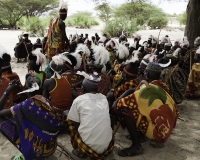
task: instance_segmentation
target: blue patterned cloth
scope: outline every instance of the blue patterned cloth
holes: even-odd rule
[[[15,113],[14,118],[15,119],[18,132],[18,136],[17,141],[13,142],[16,146],[22,153],[25,158],[25,159],[30,160],[34,159],[37,160],[43,160],[51,155],[55,152],[57,145],[57,137],[60,130],[62,129],[63,125],[62,119],[61,117],[61,113],[57,112],[51,105],[49,101],[42,96],[38,95],[34,97],[33,97],[22,102],[21,103],[14,106],[13,109]]]

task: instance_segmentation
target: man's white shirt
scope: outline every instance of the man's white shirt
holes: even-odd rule
[[[108,102],[106,98],[103,94],[98,93],[94,94],[90,93],[86,93],[76,98],[73,103],[70,110],[67,118],[70,120],[80,123],[80,125],[78,129],[78,131],[83,142],[89,146],[92,149],[99,154],[102,154],[107,149],[112,138],[112,132],[110,119]]]

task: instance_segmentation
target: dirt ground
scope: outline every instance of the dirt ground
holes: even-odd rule
[[[115,146],[114,150],[107,160],[133,160],[131,159],[138,160],[200,160],[200,128],[199,124],[200,118],[200,100],[184,100],[178,107],[181,116],[181,120],[179,119],[177,120],[177,124],[172,134],[166,143],[164,148],[159,149],[151,148],[148,141],[142,144],[144,150],[144,154],[134,157],[122,158],[117,155],[118,150],[125,147],[129,147],[132,143],[124,137],[127,135],[127,131],[120,128],[117,132],[115,138]],[[3,45],[8,51],[12,56],[14,52],[13,49],[18,40],[17,36],[22,32],[20,31],[4,31],[0,30],[0,45]],[[0,160],[7,160],[16,155],[20,152],[7,140],[0,134]],[[25,68],[26,63],[16,63],[16,59],[14,57],[11,64],[14,71],[17,72],[20,77],[22,84],[24,84],[25,76],[27,72],[26,67]],[[72,151],[72,147],[71,145],[69,136],[67,134],[59,135],[59,142],[63,144],[69,151]],[[168,34],[172,41],[177,39],[183,37],[183,32],[179,31],[168,32],[163,30],[161,33],[161,37]],[[67,34],[75,32],[84,34],[89,32],[89,36],[97,32],[100,36],[100,29],[83,30],[79,30],[71,28],[67,30]],[[138,32],[142,35],[142,41],[147,39],[150,34],[154,35],[158,35],[159,30],[152,30],[148,31],[142,31]],[[51,160],[57,160],[55,159],[64,160],[68,158],[63,155],[59,158],[59,152],[56,152],[53,157],[48,158]],[[35,43],[36,38],[29,38]]]

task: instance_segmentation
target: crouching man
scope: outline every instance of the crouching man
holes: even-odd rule
[[[85,78],[82,83],[82,89],[84,94],[76,98],[73,103],[71,107],[68,115],[66,120],[68,124],[70,132],[71,142],[74,149],[72,152],[75,155],[82,158],[85,157],[91,159],[104,159],[110,154],[114,147],[114,140],[111,127],[110,119],[108,102],[105,96],[97,92],[99,83],[101,78],[97,75],[91,74],[90,76],[83,72],[77,72],[77,74],[83,75]]]

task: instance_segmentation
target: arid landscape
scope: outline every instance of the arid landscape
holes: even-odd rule
[[[142,144],[144,149],[144,154],[134,157],[126,158],[122,158],[117,155],[117,151],[122,148],[127,147],[132,143],[125,138],[127,131],[121,128],[117,131],[115,141],[115,148],[113,152],[107,159],[110,160],[133,160],[131,159],[138,160],[200,160],[200,128],[199,124],[200,120],[200,100],[184,100],[178,107],[182,119],[178,119],[176,127],[168,140],[165,144],[165,147],[160,149],[151,148],[148,141]],[[16,58],[14,58],[14,47],[18,40],[18,36],[22,31],[0,30],[0,44],[7,49],[8,53],[12,55],[12,64],[13,71],[17,72],[20,77],[22,84],[24,84],[25,76],[27,72],[26,63],[16,63]],[[20,152],[5,138],[0,134],[0,160],[9,160]],[[66,28],[67,35],[72,34],[79,33],[77,34],[84,33],[82,34],[88,33],[90,37],[96,33],[101,34],[101,29],[97,27],[88,30],[71,28]],[[183,38],[183,32],[178,30],[170,31],[161,30],[160,38],[168,34],[172,42],[179,38]],[[142,37],[141,43],[145,40],[147,40],[149,35],[158,36],[160,30],[143,30],[138,32]],[[69,136],[67,134],[59,135],[59,141],[70,151],[72,151],[72,147],[71,145]],[[54,156],[48,159],[55,160],[57,159],[62,160],[68,159],[63,155],[59,158],[59,152],[56,152]],[[38,37],[30,37],[33,44]],[[132,41],[130,39],[130,44]]]

